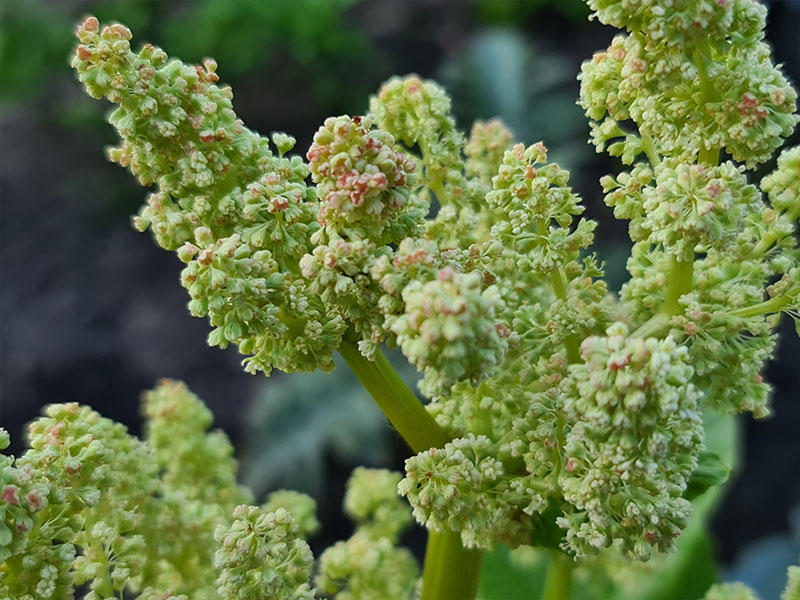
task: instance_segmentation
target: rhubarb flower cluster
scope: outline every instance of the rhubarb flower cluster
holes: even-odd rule
[[[18,458],[0,454],[0,597],[24,600],[45,600],[73,598],[79,585],[87,588],[84,597],[91,600],[126,596],[139,600],[243,598],[315,598],[309,582],[313,556],[303,537],[318,530],[314,501],[306,495],[284,490],[273,492],[261,508],[246,505],[254,500],[250,492],[236,483],[236,467],[229,440],[221,431],[208,432],[212,413],[181,383],[166,380],[144,396],[145,440],[128,435],[124,426],[76,404],[54,404],[28,428],[30,448]],[[0,447],[8,448],[8,433],[0,429]],[[402,511],[381,512],[387,518],[395,518]]]
[[[236,344],[247,359],[249,371],[332,369],[332,357],[347,324],[312,292],[298,268],[300,259],[314,248],[309,236],[318,229],[316,195],[305,183],[310,168],[298,157],[282,156],[294,144],[290,137],[280,134],[273,137],[278,154],[271,151],[269,140],[245,128],[232,109],[230,88],[217,86],[216,63],[208,60],[204,67],[185,65],[147,43],[137,54],[130,47],[131,32],[121,24],[102,27],[90,16],[77,28],[80,43],[72,63],[91,96],[105,97],[118,106],[109,118],[122,139],[122,146],[110,152],[111,159],[130,169],[144,185],[158,185],[134,223],[138,230],[151,229],[160,246],[177,251],[188,266],[182,278],[192,297],[191,311],[198,316],[208,315],[214,329],[209,340],[214,345]],[[299,336],[306,341],[300,346],[290,339]]]
[[[274,512],[266,512],[254,506],[239,505],[233,512],[233,522],[229,525],[219,525],[215,533],[215,539],[219,545],[214,564],[221,570],[217,585],[222,600],[255,600],[263,598],[291,598],[299,600],[313,600],[316,596],[308,583],[313,563],[313,556],[307,543],[299,537],[299,530],[290,512],[280,507]]]
[[[357,524],[354,535],[323,552],[314,586],[335,598],[408,598],[414,595],[419,568],[396,541],[410,514],[395,492],[409,500],[414,518],[434,531],[457,531],[466,547],[490,548],[495,544],[547,546],[580,558],[603,550],[640,561],[671,550],[692,512],[692,497],[720,478],[688,485],[707,459],[701,415],[706,412],[768,414],[769,385],[760,374],[774,350],[780,315],[800,316],[800,272],[796,233],[800,210],[800,147],[782,151],[774,171],[758,182],[751,170],[769,159],[797,125],[796,93],[771,58],[763,37],[765,9],[753,0],[588,1],[600,22],[628,30],[582,66],[580,103],[590,120],[595,147],[621,159],[627,170],[601,179],[606,204],[628,224],[633,247],[627,266],[631,277],[614,296],[603,281],[603,264],[589,251],[596,231],[562,167],[549,160],[544,143],[519,144],[499,121],[476,122],[468,142],[456,126],[445,90],[416,76],[390,79],[371,100],[369,115],[332,117],[321,125],[305,158],[289,155],[295,140],[283,133],[268,140],[245,128],[232,111],[230,89],[217,85],[216,64],[190,67],[147,45],[134,54],[127,28],[85,20],[73,65],[91,95],[119,105],[111,117],[123,144],[110,155],[146,184],[157,186],[134,223],[186,263],[181,277],[193,315],[209,317],[212,345],[237,344],[250,371],[331,369],[334,350],[355,342],[365,360],[374,360],[382,343],[399,349],[424,374],[419,389],[430,399],[425,409],[447,435],[406,462],[405,475],[358,469],[351,479],[344,508]],[[112,530],[123,545],[80,569],[97,574],[105,564],[112,591],[124,579],[137,589],[188,592],[184,572],[200,571],[195,598],[210,597],[221,584],[224,597],[309,596],[310,556],[302,539],[318,527],[308,498],[281,491],[258,509],[231,477],[230,449],[206,431],[209,419],[183,389],[173,388],[157,417],[187,433],[174,439],[154,427],[147,448],[131,443],[134,454],[154,452],[161,473],[151,475],[164,496],[143,505],[142,534],[125,503],[126,518],[95,525],[85,544],[105,544]],[[22,476],[10,462],[3,467],[9,516],[26,528],[40,505],[74,503],[72,496],[54,497],[49,480]],[[75,530],[64,529],[63,544],[35,548],[43,568],[24,586],[63,589],[80,549]],[[129,560],[141,542],[160,531],[168,534],[156,562]],[[178,557],[200,540],[204,549],[224,545],[217,559],[200,550],[187,570]],[[27,537],[12,528],[0,532],[12,552],[21,552]],[[94,500],[102,486],[89,480],[69,491]],[[73,458],[99,450],[80,436]],[[189,491],[189,481],[203,481],[201,495]],[[213,461],[212,475],[196,467]],[[88,465],[76,477],[91,477]]]
[[[345,511],[356,524],[356,529],[349,539],[336,543],[324,551],[319,560],[319,572],[314,580],[320,592],[338,600],[381,600],[385,598],[408,600],[416,597],[419,569],[415,559],[408,550],[397,546],[398,538],[412,521],[408,506],[398,497],[397,488],[401,475],[387,470],[357,468],[348,481],[344,504]]]
[[[689,502],[682,498],[703,446],[703,429],[698,403],[700,395],[691,382],[693,370],[688,361],[688,349],[675,343],[674,339],[630,338],[625,324],[617,323],[608,328],[606,337],[589,337],[582,344],[582,362],[571,366],[569,387],[564,406],[567,418],[575,423],[565,438],[563,466],[559,479],[565,497],[576,509],[558,520],[567,530],[567,544],[580,554],[592,553],[591,548],[607,548],[615,538],[621,540],[623,550],[641,560],[647,560],[654,549],[664,552],[673,549],[675,537],[685,525],[691,510]]]

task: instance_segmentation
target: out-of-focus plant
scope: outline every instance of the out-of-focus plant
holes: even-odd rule
[[[755,185],[746,172],[769,159],[797,125],[796,96],[762,41],[766,10],[753,0],[661,4],[589,0],[596,19],[627,31],[582,66],[580,103],[591,120],[593,142],[630,169],[601,179],[606,202],[628,225],[634,248],[627,267],[632,276],[615,298],[603,280],[603,266],[590,252],[596,223],[586,219],[565,169],[550,161],[544,144],[518,145],[501,121],[477,122],[467,140],[456,126],[445,90],[416,76],[390,79],[372,99],[368,115],[328,117],[303,158],[290,154],[296,140],[283,132],[266,138],[246,128],[233,111],[231,88],[218,85],[217,64],[187,65],[149,43],[134,53],[128,28],[89,17],[80,26],[73,65],[88,93],[117,105],[109,118],[122,140],[108,155],[154,189],[133,223],[186,264],[181,274],[192,314],[210,320],[210,345],[239,347],[247,372],[331,371],[338,351],[415,454],[405,463],[405,475],[355,471],[344,507],[358,524],[354,536],[324,552],[312,589],[312,556],[302,537],[314,524],[308,499],[285,491],[261,508],[236,503],[245,493],[234,484],[228,445],[189,434],[207,428],[207,415],[152,429],[151,444],[163,444],[171,462],[160,479],[145,468],[148,450],[85,409],[57,407],[33,432],[30,459],[8,461],[4,585],[32,595],[39,585],[29,573],[50,573],[62,590],[90,580],[97,595],[152,589],[198,596],[213,588],[221,598],[310,598],[317,592],[339,598],[411,598],[418,592],[416,564],[395,544],[409,513],[395,492],[409,500],[414,518],[429,529],[420,598],[475,598],[483,553],[498,546],[543,548],[551,555],[541,594],[547,600],[578,594],[582,586],[624,596],[630,587],[649,598],[702,595],[713,579],[703,525],[734,462],[733,414],[768,415],[769,388],[760,373],[773,352],[782,313],[800,322],[800,267],[795,229],[800,213],[800,147],[782,151],[775,170]],[[200,524],[179,520],[173,537],[147,545],[134,509],[160,497],[158,483],[183,486],[176,518],[192,519],[180,500],[199,501]],[[45,487],[21,508],[20,491],[41,479],[67,521],[63,527],[30,530]],[[398,348],[422,375],[418,388],[431,402],[421,405],[382,353],[381,344]],[[196,578],[184,563],[208,565],[208,543],[199,554],[169,544],[185,530],[206,538],[215,519],[216,560]],[[752,595],[741,585],[710,586],[708,599]],[[786,598],[796,595],[797,573],[791,570]],[[191,484],[206,477],[222,489]],[[168,419],[185,411],[175,406],[165,409]],[[55,550],[64,568],[48,566]],[[441,210],[427,218],[434,198]]]
[[[525,19],[533,17],[545,10],[557,11],[567,17],[576,21],[585,20],[590,13],[585,3],[578,0],[477,0],[476,5],[481,20],[494,25],[514,25]]]
[[[271,380],[254,399],[246,419],[247,431],[243,456],[242,479],[257,495],[275,487],[298,489],[317,497],[321,497],[326,456],[332,456],[342,464],[361,464],[370,459],[372,465],[386,465],[390,459],[389,430],[381,413],[361,384],[342,364],[332,373],[300,373]],[[412,386],[416,380],[416,371],[395,354],[392,363],[407,383]],[[364,454],[364,448],[369,448],[368,458]]]
[[[205,0],[186,2],[154,2],[150,0],[122,0],[54,3],[41,0],[8,0],[0,5],[0,102],[12,103],[36,94],[42,85],[62,70],[74,38],[69,32],[80,13],[92,12],[102,19],[120,19],[150,38],[156,38],[189,60],[198,61],[210,54],[225,62],[227,77],[235,79],[271,63],[274,69],[290,58],[303,66],[317,93],[327,100],[336,88],[335,78],[345,69],[361,65],[367,49],[364,37],[344,23],[344,14],[357,0],[295,0],[288,2]],[[333,97],[342,101],[341,92]]]
[[[547,146],[555,160],[573,170],[592,156],[586,145],[586,124],[568,86],[575,80],[563,57],[527,41],[518,30],[494,28],[482,31],[475,36],[467,47],[444,65],[441,71],[441,79],[454,99],[454,113],[459,122],[471,123],[487,116],[500,118],[513,133],[516,140],[531,141],[542,139],[554,140]]]

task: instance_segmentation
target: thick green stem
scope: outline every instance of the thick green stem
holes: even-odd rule
[[[667,315],[675,315],[681,312],[679,301],[681,296],[691,291],[693,280],[694,254],[683,262],[674,257],[670,268],[668,285],[663,310]],[[711,48],[707,40],[700,39],[693,55],[693,59],[697,70],[702,97],[702,104],[719,101],[719,94],[712,84],[707,69],[707,60],[711,60]],[[698,163],[715,166],[719,163],[720,148],[701,146],[698,155]]]
[[[693,58],[698,74],[698,78],[702,95],[703,103],[715,102],[719,102],[719,95],[713,85],[708,74],[707,65],[706,61],[711,59],[711,48],[707,40],[700,38],[697,45],[697,50],[693,53]],[[718,165],[719,159],[719,148],[713,147],[709,148],[701,147],[698,154],[698,162],[714,166]]]
[[[573,560],[568,556],[559,552],[553,551],[551,554],[551,560],[547,571],[543,596],[543,600],[568,600],[570,594],[571,580],[571,573],[573,565]]]
[[[348,341],[343,341],[339,349],[342,356],[365,388],[370,394],[391,423],[416,454],[432,447],[443,447],[451,438],[436,422],[416,396],[404,383],[382,352],[378,349],[374,361],[370,361],[361,354],[356,345]]]
[[[573,333],[565,337],[564,343],[567,359],[571,363],[576,363],[580,361],[580,348],[579,341]],[[564,276],[561,269],[556,268],[551,273],[551,282],[556,296],[561,300],[566,299]]]
[[[681,312],[679,301],[681,297],[691,291],[693,282],[694,258],[682,261],[673,255],[668,278],[669,279],[663,308],[665,313],[669,315],[675,315]]]
[[[377,351],[374,362],[362,356],[356,345],[349,341],[343,341],[339,349],[346,362],[395,428],[414,451],[418,453],[433,447],[443,447],[451,438],[435,421],[410,389],[404,383],[381,351]],[[478,550],[467,550],[461,545],[460,533],[449,531],[440,533],[429,531],[424,570],[422,600],[473,600],[477,593],[482,553]]]
[[[421,600],[470,600],[476,597],[481,569],[482,551],[463,548],[459,532],[448,531],[441,532],[429,531],[429,535],[424,567]]]

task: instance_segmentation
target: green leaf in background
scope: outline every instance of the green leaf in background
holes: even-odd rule
[[[698,466],[688,482],[688,486],[683,495],[687,500],[693,500],[708,489],[714,486],[720,485],[726,481],[731,471],[731,467],[721,460],[720,456],[714,452],[704,451],[700,454]]]
[[[344,464],[378,466],[387,465],[390,459],[392,429],[377,406],[352,373],[337,357],[337,367],[330,375],[319,371],[312,373],[300,373],[272,378],[263,384],[263,392],[251,403],[241,472],[243,480],[259,497],[268,490],[279,488],[295,489],[319,497],[324,485],[324,470],[326,455],[331,454]],[[413,390],[416,384],[416,372],[395,353],[391,355],[395,367]]]
[[[540,597],[548,562],[546,552],[526,547],[522,557],[512,559],[511,552],[506,546],[502,545],[484,555],[478,595],[478,600],[528,600]]]
[[[578,85],[572,73],[575,69],[562,56],[529,42],[519,31],[511,28],[493,28],[478,33],[464,50],[443,66],[440,78],[452,96],[457,118],[467,131],[474,120],[500,117],[510,128],[519,142],[530,143],[542,140],[549,149],[549,157],[568,169],[573,169],[592,155],[586,143],[587,127],[580,108],[574,103],[578,93]]]

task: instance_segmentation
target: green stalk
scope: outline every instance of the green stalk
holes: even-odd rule
[[[443,532],[429,532],[423,575],[423,586],[421,600],[470,600],[476,598],[481,568],[482,554],[480,550],[466,549],[462,546],[459,533],[448,530]]]
[[[629,335],[631,337],[646,338],[658,333],[669,324],[669,319],[664,315],[660,314],[656,314]]]
[[[689,293],[692,289],[693,279],[694,257],[688,260],[681,261],[675,256],[673,256],[668,277],[669,281],[664,304],[664,312],[669,315],[675,315],[681,312],[679,300],[683,295]]]
[[[550,273],[551,286],[557,298],[563,301],[566,297],[566,285],[564,273],[560,267],[554,267]],[[580,361],[580,345],[578,340],[574,335],[570,334],[565,339],[564,344],[567,358],[570,363],[576,363]],[[546,237],[548,233],[548,224],[543,220],[538,220],[538,232],[542,237]]]
[[[771,314],[780,312],[789,302],[789,297],[778,296],[752,306],[735,309],[725,314],[730,317],[746,318],[766,314]]]
[[[711,83],[708,73],[707,65],[706,61],[712,59],[711,52],[711,47],[706,39],[700,38],[697,45],[697,50],[693,53],[692,57],[698,72],[698,78],[704,103],[719,101],[719,95]],[[719,148],[703,148],[699,150],[697,162],[715,166],[719,163]]]
[[[443,447],[451,438],[436,422],[416,396],[404,383],[382,352],[378,349],[374,361],[370,361],[361,354],[356,345],[348,341],[343,341],[338,350],[364,387],[368,391],[390,422],[416,454],[432,447]]]
[[[356,345],[349,341],[343,341],[338,351],[389,420],[415,453],[421,452],[432,447],[443,447],[451,438],[435,421],[415,395],[404,383],[382,352],[378,350],[373,362],[362,356]],[[451,531],[439,532],[429,531],[423,578],[422,600],[473,600],[477,593],[482,555],[481,551],[465,549],[461,543],[460,533]]]
[[[757,245],[753,249],[748,257],[761,257],[769,250],[778,239],[778,235],[773,229],[768,231],[764,232],[763,236]],[[791,208],[783,214],[786,215],[787,219],[792,222],[796,220],[800,217],[800,205]]]
[[[673,256],[669,274],[669,280],[663,310],[668,315],[675,315],[681,312],[679,301],[681,296],[691,291],[693,281],[694,253],[687,261],[680,261]],[[702,39],[698,42],[697,49],[692,56],[696,67],[702,95],[703,104],[719,101],[719,95],[710,80],[707,67],[707,60],[711,60],[711,48],[707,40]],[[698,154],[698,163],[715,166],[719,163],[720,148],[709,148],[701,147]]]
[[[571,573],[573,565],[573,560],[568,556],[560,552],[553,551],[551,554],[551,560],[547,571],[543,596],[543,600],[568,600],[570,594],[571,580]]]
[[[648,134],[641,132],[640,133],[642,144],[642,149],[645,153],[652,166],[655,167],[660,164],[660,159],[653,140]]]

